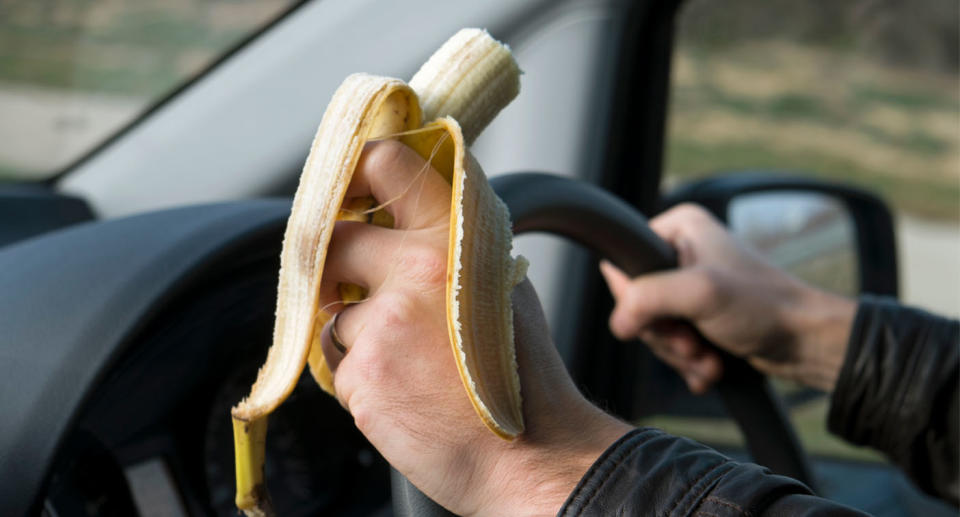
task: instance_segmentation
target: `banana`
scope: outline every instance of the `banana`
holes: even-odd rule
[[[455,34],[429,59],[407,85],[400,80],[363,74],[350,75],[338,88],[326,109],[303,169],[283,241],[273,344],[249,394],[233,410],[237,488],[236,505],[249,516],[272,515],[263,475],[267,416],[290,395],[306,363],[319,387],[334,395],[333,379],[320,346],[320,331],[329,319],[319,306],[319,287],[335,221],[356,220],[391,227],[393,218],[381,210],[365,215],[377,200],[343,198],[366,141],[394,136],[423,156],[452,186],[446,289],[447,321],[451,347],[466,392],[482,422],[498,436],[509,441],[524,431],[522,404],[513,335],[511,291],[525,276],[527,264],[523,257],[511,258],[512,235],[508,211],[490,187],[482,170],[467,148],[497,113],[519,93],[519,70],[508,48],[480,29],[464,29]],[[367,295],[359,286],[341,284],[338,289],[345,303],[360,301]]]

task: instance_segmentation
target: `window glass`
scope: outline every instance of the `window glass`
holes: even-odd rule
[[[883,197],[894,208],[898,232],[901,285],[904,301],[956,317],[960,310],[960,232],[960,99],[958,27],[958,3],[927,0],[900,2],[873,0],[838,2],[824,0],[688,0],[679,17],[673,66],[665,167],[666,188],[698,178],[740,170],[807,175],[861,186]],[[815,454],[877,460],[879,455],[849,446],[826,432],[827,398],[797,386],[778,383],[805,447]],[[661,416],[649,422],[714,445],[742,445],[742,439],[731,420]],[[834,282],[836,291],[850,294],[853,284],[839,277],[852,273],[851,248],[833,247],[834,251],[794,272],[813,281]],[[851,227],[838,223],[818,226],[828,230],[802,237],[822,244],[852,239]],[[785,242],[777,242],[779,252],[791,248]]]
[[[110,136],[174,88],[205,70],[210,64],[246,37],[284,12],[293,0],[174,0],[161,2],[141,0],[56,0],[34,1],[0,1],[0,181],[41,179],[52,176]]]
[[[846,206],[838,200],[826,194],[800,191],[780,190],[739,195],[731,201],[727,213],[727,221],[730,231],[776,266],[812,285],[848,296],[856,295],[859,287],[859,270],[855,224]]]

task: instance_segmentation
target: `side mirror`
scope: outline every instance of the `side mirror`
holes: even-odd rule
[[[799,190],[774,190],[748,193],[733,197],[728,204],[726,216],[730,230],[780,268],[816,286],[847,296],[855,296],[858,292],[859,268],[855,224],[853,218],[841,200],[824,193]]]
[[[770,173],[735,173],[697,181],[681,186],[665,197],[664,209],[687,201],[701,204],[729,226],[730,230],[779,267],[818,287],[849,296],[864,292],[895,296],[899,293],[895,237],[891,213],[886,204],[873,194],[851,186],[804,178]]]

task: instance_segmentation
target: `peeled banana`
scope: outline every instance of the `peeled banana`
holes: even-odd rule
[[[407,85],[400,80],[361,74],[350,75],[339,87],[326,109],[305,164],[284,237],[273,343],[249,395],[232,410],[235,445],[238,507],[249,516],[272,515],[263,476],[267,416],[291,393],[306,363],[319,386],[333,395],[332,377],[320,346],[320,332],[328,318],[319,306],[319,287],[335,221],[347,218],[390,227],[394,221],[383,210],[365,214],[377,201],[372,199],[343,199],[365,142],[380,138],[397,138],[423,156],[452,186],[448,250],[446,297],[448,330],[451,346],[463,384],[479,417],[490,430],[507,440],[523,432],[522,404],[513,337],[511,290],[526,274],[526,260],[511,257],[512,238],[508,210],[491,189],[482,171],[466,148],[484,128],[519,92],[519,70],[508,48],[480,29],[464,29],[455,34],[429,59]],[[340,293],[346,303],[362,300],[367,294],[358,286],[340,284]]]

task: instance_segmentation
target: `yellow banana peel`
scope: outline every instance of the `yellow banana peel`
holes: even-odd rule
[[[248,515],[272,515],[263,475],[267,416],[290,395],[306,363],[320,387],[333,395],[333,379],[320,346],[320,332],[328,318],[319,306],[319,289],[328,248],[336,220],[357,220],[390,227],[393,219],[382,210],[365,215],[377,200],[344,198],[365,142],[381,138],[397,138],[423,156],[452,186],[446,289],[447,322],[451,346],[464,387],[479,417],[490,430],[502,438],[512,439],[524,431],[522,404],[513,335],[511,290],[525,276],[526,260],[511,257],[512,236],[508,211],[493,191],[468,147],[484,128],[519,92],[519,70],[508,48],[480,29],[464,29],[451,38],[435,53],[407,85],[400,80],[363,74],[350,75],[336,91],[321,121],[305,165],[284,236],[273,343],[249,395],[232,409],[237,477],[236,505]],[[346,303],[362,300],[367,294],[358,286],[340,284],[340,295]],[[422,119],[433,121],[423,127]]]

